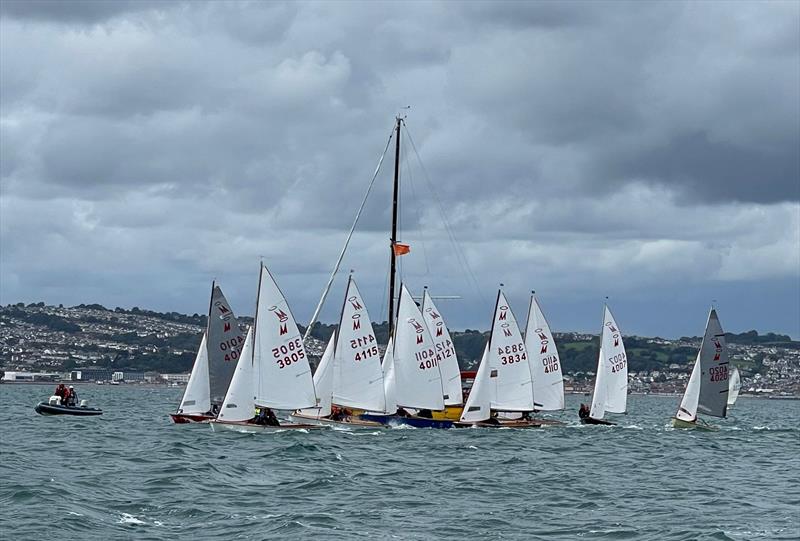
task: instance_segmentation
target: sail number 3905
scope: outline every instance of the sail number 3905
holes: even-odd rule
[[[302,343],[300,338],[298,338],[288,343],[272,349],[273,356],[276,360],[276,364],[282,369],[305,358],[305,353],[302,347]]]

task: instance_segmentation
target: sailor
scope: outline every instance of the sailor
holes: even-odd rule
[[[61,404],[66,404],[66,398],[68,394],[68,391],[63,382],[56,387],[56,389],[54,392],[54,396],[58,396],[61,400]]]
[[[588,406],[587,405],[582,403],[579,410],[579,415],[580,419],[584,419],[588,418],[590,414],[590,410]]]
[[[418,411],[417,416],[421,418],[432,419],[433,417],[432,413],[430,409],[422,409]]]
[[[265,419],[265,424],[269,426],[280,426],[280,423],[277,418],[273,411],[269,408],[262,408],[262,414]]]
[[[76,392],[74,388],[74,386],[69,386],[67,399],[66,401],[68,406],[76,406],[78,402],[78,397]]]

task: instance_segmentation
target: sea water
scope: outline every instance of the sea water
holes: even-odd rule
[[[12,540],[81,539],[219,539],[400,539],[652,539],[657,540],[750,539],[797,539],[800,535],[800,402],[741,398],[726,420],[711,420],[722,428],[717,432],[675,430],[668,427],[680,397],[629,396],[629,415],[610,416],[619,427],[580,426],[576,411],[584,396],[567,396],[567,411],[552,415],[569,426],[526,430],[499,429],[393,429],[293,431],[268,434],[215,433],[206,425],[173,425],[168,416],[179,401],[183,389],[82,385],[76,390],[105,413],[99,418],[37,416],[32,407],[51,394],[53,386],[1,385],[0,390],[0,538]]]

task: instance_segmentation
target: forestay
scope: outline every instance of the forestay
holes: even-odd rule
[[[396,381],[394,398],[398,406],[421,409],[444,410],[442,380],[434,342],[424,322],[422,314],[405,286],[401,285],[397,322],[395,326],[393,362]]]
[[[564,398],[563,379],[560,360],[555,341],[536,297],[532,294],[528,318],[526,325],[525,345],[529,358],[533,383],[533,397],[537,410],[564,410]]]
[[[320,417],[326,417],[330,415],[331,411],[333,387],[333,363],[335,343],[335,333],[331,335],[313,377],[313,381],[318,401],[317,407],[308,408],[300,410],[300,413],[307,416]]]
[[[211,402],[219,404],[226,394],[239,358],[244,341],[244,332],[219,286],[213,285],[207,329],[208,349],[208,366]]]
[[[253,343],[252,328],[247,333],[238,363],[226,396],[223,402],[217,419],[221,421],[245,421],[254,417],[255,402],[254,397]]]
[[[489,342],[488,360],[491,370],[489,377],[493,384],[491,408],[496,410],[511,411],[534,411],[533,389],[528,357],[517,321],[503,293],[499,290]]]
[[[461,375],[455,348],[448,329],[442,317],[426,288],[423,296],[422,311],[427,327],[433,338],[438,359],[444,394],[444,402],[446,406],[461,405],[463,401],[462,392]]]
[[[492,386],[489,380],[490,370],[488,359],[488,351],[489,347],[487,342],[479,366],[460,419],[463,422],[478,422],[488,420],[491,415],[491,392]]]
[[[334,362],[334,381],[333,404],[372,411],[385,411],[384,383],[379,351],[369,316],[352,275],[349,279],[338,328]]]
[[[626,412],[627,399],[628,377],[627,358],[620,330],[607,306],[605,306],[600,349],[595,387],[590,414],[591,418],[602,419],[605,412],[622,413]]]
[[[254,337],[254,346],[253,360],[256,373],[256,405],[277,409],[292,409],[312,407],[317,403],[309,362],[301,336],[287,302],[267,268],[262,263],[259,285]]]
[[[203,414],[211,411],[211,405],[209,387],[209,372],[206,335],[204,332],[196,357],[178,412],[185,414]]]

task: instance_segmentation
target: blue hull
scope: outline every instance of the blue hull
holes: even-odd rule
[[[453,427],[453,421],[449,420],[438,420],[413,416],[405,417],[394,415],[366,414],[359,415],[360,419],[381,423],[381,424],[395,426],[406,425],[418,428],[448,429]]]

